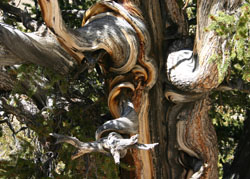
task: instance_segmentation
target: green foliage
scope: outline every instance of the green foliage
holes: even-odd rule
[[[184,1],[182,5],[179,7],[184,7],[182,6],[187,5],[185,8],[185,10],[188,22],[189,27],[188,28],[189,32],[189,36],[193,38],[195,38],[196,28],[196,21],[197,5],[197,1],[195,0],[188,0],[188,2],[188,4],[186,4],[187,2],[187,1]]]
[[[75,76],[75,72],[68,76],[62,76],[42,67],[34,65],[22,65],[16,70],[11,69],[11,73],[16,74],[18,82],[11,96],[15,96],[15,101],[21,101],[23,100],[32,102],[39,94],[43,95],[43,92],[50,99],[51,103],[49,108],[42,109],[36,116],[35,122],[39,123],[39,126],[28,125],[40,140],[52,140],[47,134],[54,132],[62,134],[76,136],[79,140],[88,142],[95,140],[94,136],[96,128],[104,121],[100,121],[100,116],[107,112],[106,96],[104,95],[103,82],[98,75],[95,70],[91,72],[85,71],[77,79],[73,79]],[[112,158],[97,154],[87,154],[81,158],[71,161],[71,155],[75,152],[75,148],[67,144],[60,144],[61,147],[55,151],[59,154],[55,160],[55,165],[58,166],[53,172],[54,177],[59,176],[63,178],[79,178],[84,177],[97,178],[101,177],[114,178],[118,178],[118,171]],[[4,178],[14,177],[25,178],[29,178],[36,175],[43,176],[45,174],[37,174],[37,167],[45,165],[45,162],[34,165],[36,157],[30,148],[37,148],[32,144],[26,143],[14,156],[10,156],[10,159],[4,162],[4,165],[0,165],[0,175]],[[39,152],[44,155],[51,150],[47,148]],[[49,144],[53,147],[55,140]],[[61,163],[65,167],[61,167],[57,163]],[[28,140],[34,140],[33,135]],[[14,103],[18,108],[18,102]],[[48,115],[46,118],[42,113]],[[28,89],[23,86],[29,86]],[[28,168],[29,172],[25,172]],[[12,176],[14,172],[16,176]],[[10,101],[13,101],[10,96]],[[4,144],[7,141],[3,140]]]
[[[34,162],[33,157],[34,159],[34,141],[30,140],[30,138],[26,135],[24,131],[20,132],[15,136],[13,135],[11,131],[6,124],[2,124],[3,131],[3,135],[0,138],[0,144],[1,142],[0,148],[1,150],[0,168],[0,178],[19,178],[23,179],[26,178],[30,178],[34,173],[34,172],[37,168],[37,167]],[[17,130],[21,125],[18,121],[14,120],[12,121],[13,129]]]
[[[226,73],[231,63],[232,63],[232,72],[238,75],[242,76],[243,80],[250,82],[250,52],[249,48],[250,42],[249,43],[250,21],[249,23],[250,16],[250,12],[249,10],[250,6],[249,2],[245,2],[239,10],[240,11],[233,14],[227,14],[224,12],[219,12],[218,15],[211,15],[210,18],[212,21],[211,25],[205,30],[212,30],[220,37],[223,44],[219,53],[214,55],[211,59],[211,61],[215,61],[218,65],[219,79],[220,83],[223,80]]]
[[[78,19],[76,14],[70,13],[67,11],[78,10],[76,9],[85,10],[89,8],[89,7],[98,1],[99,0],[86,0],[72,1],[72,3],[69,2],[71,1],[59,0],[59,2],[60,6],[63,11],[62,10],[63,17],[66,22],[67,25],[72,28],[78,27],[78,29],[81,25],[82,21],[83,20],[79,18]]]
[[[230,75],[227,79],[229,81],[231,80],[242,79],[246,82],[250,82],[250,61],[249,42],[250,22],[249,24],[250,14],[249,9],[250,5],[247,0],[236,13],[230,14],[224,12],[220,12],[216,15],[210,15],[211,25],[205,31],[213,31],[220,38],[222,45],[216,54],[212,55],[209,61],[216,62],[219,75],[219,82],[222,82],[228,71]],[[249,108],[250,96],[238,91],[231,91],[229,92],[215,92],[211,95],[212,103],[210,114],[216,129],[220,154],[219,155],[219,164],[220,179],[223,175],[223,166],[230,164],[233,160],[236,146],[237,146],[242,130],[247,108]]]
[[[223,166],[226,165],[231,164],[234,158],[234,153],[242,132],[243,127],[243,123],[246,116],[246,110],[249,109],[250,95],[235,91],[231,91],[229,92],[213,92],[210,97],[211,99],[212,107],[210,111],[210,117],[212,118],[216,131],[218,140],[219,156],[219,160],[218,167],[219,165],[220,179],[223,175]]]

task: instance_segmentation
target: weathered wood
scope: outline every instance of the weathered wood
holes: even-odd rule
[[[21,59],[19,58],[10,51],[11,50],[6,49],[6,47],[4,47],[4,46],[0,44],[0,66],[3,66],[14,65],[27,63],[29,62],[24,59]]]
[[[186,51],[181,51],[172,53],[168,57],[167,66],[168,78],[170,82],[180,89],[191,92],[204,92],[209,91],[219,86],[219,77],[216,63],[212,63],[210,59],[213,55],[217,53],[221,53],[222,49],[223,39],[215,35],[213,31],[205,31],[205,27],[206,29],[212,21],[208,16],[212,14],[216,15],[219,11],[234,12],[236,8],[240,5],[241,1],[237,0],[227,2],[227,1],[216,1],[198,1],[197,6],[197,27],[194,51],[193,53]],[[185,73],[182,72],[185,71]]]
[[[37,33],[25,33],[6,24],[0,23],[0,44],[4,46],[4,50],[9,50],[5,52],[1,52],[1,59],[6,57],[2,65],[8,63],[8,65],[12,65],[15,63],[25,63],[29,62],[43,66],[49,68],[58,72],[58,73],[65,74],[69,72],[76,64],[74,60],[65,52],[53,36],[48,34],[45,36],[37,35]],[[10,50],[11,54],[7,52]],[[9,61],[13,59],[15,61]],[[1,60],[0,63],[1,64]]]
[[[153,142],[159,140],[160,145],[155,151],[154,158],[155,166],[154,170],[156,178],[183,178],[190,177],[190,171],[193,167],[183,167],[177,159],[181,156],[179,150],[185,151],[195,158],[203,158],[211,162],[208,166],[204,168],[203,178],[217,178],[217,149],[214,142],[216,134],[205,129],[200,131],[196,130],[190,131],[190,137],[185,136],[183,132],[189,130],[185,127],[181,129],[176,128],[178,121],[177,116],[180,112],[190,117],[189,121],[194,121],[188,128],[194,128],[202,123],[206,124],[209,129],[214,130],[209,118],[205,117],[208,110],[207,105],[204,105],[199,109],[203,111],[204,119],[197,116],[200,111],[188,106],[190,101],[197,101],[197,105],[202,97],[209,91],[215,88],[219,85],[218,80],[218,76],[216,64],[209,62],[209,58],[218,51],[218,47],[223,43],[211,32],[207,32],[203,29],[208,26],[211,20],[209,20],[209,14],[214,14],[221,10],[227,10],[231,11],[239,5],[239,1],[215,1],[211,2],[205,1],[198,1],[198,12],[197,25],[198,23],[194,52],[188,51],[177,52],[171,51],[170,40],[186,38],[187,32],[185,21],[180,20],[183,15],[182,7],[169,8],[173,3],[170,1],[153,2],[149,0],[144,1],[135,1],[144,11],[146,19],[152,30],[154,46],[153,53],[159,67],[159,77],[151,93],[150,104],[151,102],[150,115],[150,128]],[[182,144],[187,142],[192,143],[198,140],[191,137],[200,135],[203,136],[200,141],[205,144],[203,149],[201,149],[202,157],[200,157],[195,153],[189,147],[185,148]],[[171,99],[175,102],[181,104],[173,105],[163,100],[164,88],[166,97]],[[163,75],[164,71],[164,65],[162,63],[168,54],[167,65],[167,69],[166,73],[168,78]],[[181,48],[175,50],[188,49],[192,49],[194,46],[185,46],[184,40]],[[184,140],[177,142],[179,136],[186,137]],[[177,135],[177,131],[182,131],[182,134]],[[182,22],[174,26],[174,22]],[[153,106],[157,106],[157,112]],[[168,55],[169,52],[174,52],[170,55]],[[167,80],[168,85],[164,86]],[[163,54],[166,50],[167,54]],[[183,109],[179,107],[183,105]],[[206,139],[206,135],[210,137]],[[200,148],[197,146],[192,148]]]
[[[86,11],[83,21],[83,27],[77,30],[73,30],[66,27],[62,19],[57,1],[51,1],[39,0],[42,9],[43,17],[47,26],[54,32],[62,46],[80,63],[83,59],[88,63],[89,59],[88,56],[92,56],[100,50],[104,50],[109,56],[105,58],[97,59],[96,60],[102,68],[105,74],[113,72],[113,76],[106,80],[110,90],[109,97],[109,104],[110,110],[114,117],[118,119],[105,123],[99,130],[105,132],[107,127],[108,132],[112,130],[132,135],[136,131],[139,121],[139,141],[149,143],[148,122],[147,118],[148,114],[148,91],[155,83],[157,76],[157,71],[155,63],[149,56],[151,41],[147,28],[141,18],[138,10],[131,4],[125,1],[120,4],[113,1],[99,2]],[[133,154],[134,161],[138,164],[136,174],[137,178],[153,177],[152,166],[152,160],[149,153],[137,152]],[[129,118],[120,117],[120,101],[124,99],[131,99],[139,118]],[[101,137],[102,133],[97,130],[97,138]],[[122,131],[121,126],[124,126]]]
[[[208,92],[218,87],[219,83],[217,64],[209,62],[210,57],[215,53],[220,51],[224,42],[213,33],[203,30],[210,24],[209,14],[215,14],[220,10],[231,12],[240,6],[240,0],[221,1],[215,0],[209,1],[201,0],[197,2],[197,25],[195,45],[187,40],[188,32],[187,21],[185,17],[185,13],[176,0],[132,0],[140,9],[141,13],[129,1],[125,0],[99,2],[87,11],[83,20],[83,27],[76,30],[67,28],[62,19],[57,0],[39,0],[46,25],[52,30],[60,44],[50,38],[41,38],[32,34],[25,34],[0,23],[0,42],[6,50],[3,54],[10,59],[6,63],[11,60],[17,62],[23,63],[27,61],[49,67],[54,64],[53,69],[63,69],[63,73],[67,73],[76,63],[86,62],[92,65],[98,63],[103,71],[109,91],[109,97],[108,102],[111,113],[117,119],[106,122],[97,131],[96,138],[101,140],[105,132],[117,132],[131,135],[139,131],[139,143],[151,143],[151,140],[160,144],[153,152],[132,150],[132,163],[136,164],[135,178],[218,178],[216,135],[211,122],[207,114],[209,109],[208,100]],[[79,147],[77,139],[55,135],[55,137]],[[125,99],[133,103],[133,110],[125,110],[121,102]],[[124,153],[118,155],[115,149],[105,144],[105,148],[111,150],[116,162]],[[50,49],[54,49],[57,53],[52,56]],[[121,141],[121,137],[116,137],[113,141]],[[100,152],[106,151],[101,147],[97,145]],[[126,139],[135,143],[134,138]],[[143,149],[143,144],[135,147]],[[18,45],[11,46],[16,40]],[[84,148],[79,154],[86,153]],[[176,44],[181,44],[176,49]],[[69,53],[75,60],[70,58]],[[25,44],[25,48],[20,46]]]
[[[125,139],[119,134],[115,132],[111,132],[107,137],[104,137],[92,142],[82,142],[77,139],[78,138],[58,134],[52,133],[53,134],[49,134],[57,139],[56,143],[64,143],[62,142],[68,143],[72,145],[78,149],[77,153],[72,156],[72,159],[75,159],[87,153],[95,152],[99,152],[112,155],[116,164],[120,164],[120,158],[123,158],[127,153],[127,149],[133,148],[143,150],[148,150],[154,148],[159,143],[151,144],[142,144],[138,143],[138,135],[131,136],[129,139]]]
[[[113,131],[120,132],[118,133],[125,134],[134,134],[138,133],[138,117],[133,104],[129,101],[121,101],[122,104],[120,105],[123,107],[120,107],[122,110],[119,118],[112,120],[110,120],[106,122],[97,129],[95,136],[96,136],[96,140],[100,139],[100,138],[104,132]]]
[[[0,1],[0,9],[7,13],[14,15],[18,21],[21,21],[26,28],[31,30],[32,31],[36,31],[38,27],[38,25],[37,21],[33,20],[28,12],[13,6],[12,6],[7,3],[3,3],[5,2]]]
[[[11,75],[9,75],[6,71],[0,70],[0,91],[11,91],[13,88],[15,84],[15,82],[12,78]]]
[[[136,32],[127,21],[126,22],[123,18],[117,17],[116,12],[112,12],[112,2],[108,3],[101,3],[97,4],[85,13],[90,15],[88,16],[86,15],[84,19],[85,23],[83,28],[80,28],[76,30],[70,29],[66,27],[62,19],[60,9],[57,1],[46,1],[40,0],[39,2],[41,6],[44,20],[49,28],[53,31],[64,48],[80,63],[85,57],[87,52],[93,52],[102,49],[106,51],[111,57],[113,65],[112,65],[110,70],[122,74],[127,72],[131,70],[135,64],[138,54],[139,46],[138,41],[136,38]],[[90,18],[91,16],[95,16],[95,18]]]

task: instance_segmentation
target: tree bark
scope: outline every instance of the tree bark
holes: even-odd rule
[[[197,172],[197,168],[202,163],[205,167],[201,178],[218,178],[217,159],[218,151],[216,141],[216,134],[212,124],[207,115],[209,109],[208,100],[206,93],[215,88],[219,85],[218,74],[216,64],[209,62],[209,58],[215,53],[221,52],[219,49],[222,44],[221,40],[212,33],[204,30],[210,23],[209,14],[215,14],[219,11],[226,11],[231,12],[239,8],[240,1],[197,1],[197,25],[195,45],[194,46],[186,39],[188,35],[187,23],[185,20],[185,14],[175,1],[168,0],[155,2],[150,0],[139,1],[135,1],[143,11],[146,21],[149,25],[151,31],[153,44],[152,55],[157,62],[158,66],[158,78],[156,84],[150,92],[149,127],[148,131],[151,135],[152,142],[160,142],[159,147],[154,150],[153,157],[154,164],[152,165],[153,175],[156,178],[187,178],[191,177],[193,173]],[[178,63],[170,58],[169,53],[182,49],[194,49],[193,55],[198,57],[178,68],[178,66],[171,71],[169,69],[173,66]],[[165,96],[178,104],[174,104],[164,99],[164,91]],[[167,65],[167,70],[165,70],[165,62]],[[182,155],[186,156],[184,160]],[[182,45],[178,45],[181,41]]]
[[[40,32],[32,33],[24,33],[19,30],[12,27],[6,24],[0,23],[0,46],[3,50],[0,54],[0,66],[5,65],[22,64],[27,62],[32,63],[46,67],[56,71],[57,72],[62,74],[66,74],[70,72],[77,64],[75,60],[68,54],[65,51],[59,44],[53,35],[53,34],[46,33],[46,28]]]
[[[216,64],[208,61],[213,54],[220,52],[223,41],[214,34],[203,29],[210,24],[209,14],[214,14],[222,10],[233,11],[241,5],[239,0],[222,1],[216,0],[211,1],[201,0],[197,1],[197,22],[196,37],[194,43],[188,36],[188,25],[185,13],[176,0],[130,0],[142,11],[141,15],[128,1],[124,0],[119,3],[106,1],[98,3],[85,13],[83,27],[76,30],[67,28],[62,19],[57,1],[39,0],[45,23],[51,29],[55,36],[47,38],[28,33],[23,33],[0,23],[0,42],[5,50],[1,55],[7,57],[5,60],[0,61],[3,65],[17,63],[31,62],[51,68],[66,75],[78,63],[86,62],[91,65],[98,63],[103,71],[109,91],[109,97],[108,102],[111,113],[115,119],[105,123],[96,131],[96,141],[87,145],[98,146],[90,151],[110,152],[118,164],[118,157],[123,156],[124,150],[119,146],[111,147],[103,141],[109,143],[103,134],[107,132],[116,132],[130,136],[130,144],[137,141],[132,136],[137,133],[139,134],[138,142],[143,144],[160,143],[153,151],[145,151],[132,149],[124,160],[135,166],[136,170],[128,174],[130,178],[200,178],[218,178],[217,159],[218,153],[215,130],[208,116],[209,104],[208,93],[219,86],[219,78]],[[74,138],[55,134],[51,134],[61,141],[71,143],[79,143],[78,148],[83,148],[81,155],[86,154],[86,144]],[[125,111],[124,100],[133,104],[132,116]],[[122,138],[118,133],[119,138],[120,142]]]

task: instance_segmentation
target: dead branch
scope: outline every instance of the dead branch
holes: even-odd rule
[[[48,34],[44,37],[39,36],[35,33],[24,33],[13,27],[0,22],[0,43],[3,47],[12,53],[1,53],[1,59],[4,58],[4,55],[12,57],[4,60],[6,61],[2,64],[0,60],[0,65],[7,65],[5,63],[13,64],[12,59],[20,63],[26,63],[29,62],[43,66],[47,67],[58,72],[59,73],[64,74],[68,73],[73,66],[76,65],[75,61],[66,53],[58,43],[54,36]],[[5,60],[10,60],[9,62]],[[22,60],[21,62],[18,60]]]
[[[53,134],[49,134],[57,139],[56,143],[64,143],[62,142],[68,143],[72,145],[78,149],[77,153],[71,157],[73,159],[77,158],[87,153],[95,152],[99,152],[103,153],[110,154],[112,155],[116,164],[120,164],[120,158],[122,158],[126,155],[127,151],[127,149],[132,148],[134,148],[142,150],[148,150],[154,148],[159,143],[149,144],[139,144],[138,141],[138,135],[133,136],[128,139],[123,139],[123,137],[119,134],[115,132],[111,132],[108,136],[104,138],[99,138],[101,139],[91,142],[82,142],[77,139],[78,138],[58,134],[52,133]]]

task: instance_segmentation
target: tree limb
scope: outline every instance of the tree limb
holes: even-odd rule
[[[138,132],[138,117],[135,111],[134,107],[132,103],[128,101],[124,101],[122,107],[121,106],[122,110],[121,117],[116,119],[110,120],[106,122],[101,126],[97,129],[96,134],[95,133],[96,140],[100,139],[103,133],[107,132],[114,131],[125,134],[134,134]]]
[[[77,148],[78,148],[78,150],[76,154],[72,156],[72,160],[73,159],[77,158],[87,153],[96,152],[106,153],[106,154],[110,153],[113,157],[115,161],[116,165],[120,163],[120,158],[123,158],[126,154],[127,153],[127,149],[132,148],[134,148],[144,150],[148,150],[154,148],[159,143],[149,144],[142,144],[138,143],[138,135],[133,136],[128,139],[123,139],[123,137],[119,134],[115,132],[110,132],[112,133],[109,133],[108,137],[98,139],[98,140],[91,142],[82,142],[77,139],[78,138],[58,134],[54,133],[50,134],[52,136],[56,138],[57,139],[56,144],[59,143],[65,142],[70,144]],[[111,152],[106,152],[109,150]]]
[[[4,120],[0,120],[0,124],[7,123],[9,121],[6,119]]]
[[[13,55],[22,60],[23,63],[28,62],[26,61],[36,64],[47,67],[58,72],[58,73],[65,74],[69,72],[71,68],[73,68],[76,64],[74,60],[64,51],[57,41],[53,36],[48,34],[44,37],[39,36],[35,33],[24,33],[6,24],[0,23],[0,42],[5,48],[12,52]],[[13,61],[8,63],[13,64]],[[12,58],[8,60],[12,60]]]
[[[31,110],[30,111],[25,109],[25,107],[27,108],[28,106],[24,106],[21,102],[17,101],[18,105],[17,106],[19,107],[14,107],[8,104],[7,100],[3,97],[1,98],[2,106],[2,107],[6,113],[12,114],[15,115],[19,122],[20,121],[22,123],[27,125],[28,127],[32,128],[36,127],[35,128],[40,126],[40,124],[36,122],[36,118],[39,116],[35,116],[37,115],[33,113],[35,112]]]
[[[210,18],[206,18],[211,14],[216,14],[220,11],[234,12],[235,9],[240,6],[241,2],[240,0],[235,0],[229,3],[226,1],[220,1],[215,0],[211,1],[197,1],[197,26],[195,43],[194,47],[190,46],[189,49],[193,49],[193,53],[191,50],[186,50],[184,46],[181,50],[179,49],[174,52],[171,52],[168,56],[166,65],[168,80],[174,85],[181,90],[199,93],[207,92],[218,87],[220,83],[217,66],[217,63],[211,61],[210,59],[215,55],[223,52],[223,48],[227,41],[223,41],[223,39],[212,32],[214,31],[205,31],[204,29],[210,25],[212,20]],[[218,57],[221,62],[225,61],[224,57]]]
[[[85,53],[97,51],[102,49],[106,51],[111,57],[113,64],[110,68],[110,71],[121,73],[125,73],[131,70],[135,64],[138,56],[138,51],[139,43],[136,37],[136,32],[130,24],[122,18],[117,18],[114,11],[107,14],[107,8],[105,8],[105,4],[110,5],[107,3],[99,4],[98,7],[100,11],[96,17],[92,19],[86,19],[86,23],[83,27],[76,30],[67,28],[63,21],[57,0],[53,1],[39,0],[40,5],[43,13],[43,18],[46,24],[54,33],[57,36],[58,40],[67,51],[80,63],[85,57]]]
[[[15,55],[9,50],[1,44],[0,45],[0,66],[8,66],[12,65],[21,64],[28,63],[28,61],[24,59],[21,59],[19,58]]]

